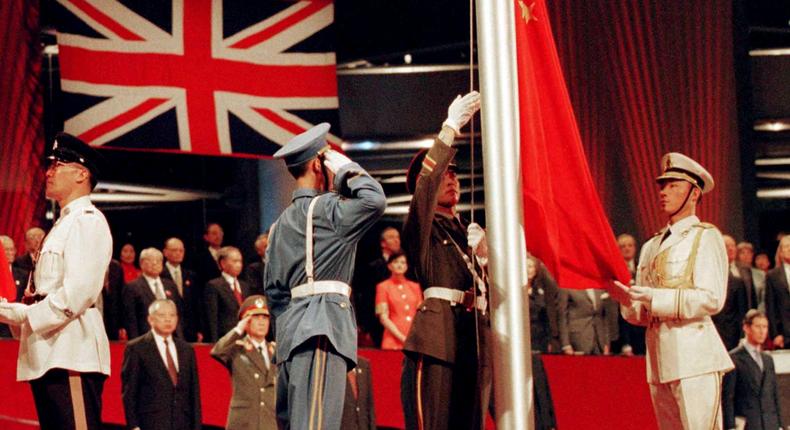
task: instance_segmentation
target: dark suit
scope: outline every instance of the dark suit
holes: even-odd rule
[[[715,326],[726,348],[730,350],[737,346],[741,337],[743,318],[748,310],[747,303],[747,295],[745,283],[742,279],[729,274],[726,300],[723,307],[720,312],[712,317]]]
[[[226,428],[230,430],[276,429],[275,402],[276,390],[275,385],[277,369],[274,359],[274,348],[272,344],[267,345],[271,364],[267,370],[263,356],[256,349],[251,349],[253,345],[247,337],[240,335],[233,328],[215,344],[211,351],[212,357],[222,363],[231,372],[233,391],[231,399]]]
[[[24,270],[28,272],[32,270],[34,266],[31,255],[29,253],[25,253],[18,256],[14,259],[13,265]]]
[[[243,274],[244,279],[250,285],[250,295],[264,295],[264,286],[263,279],[265,267],[265,264],[259,259],[247,266]]]
[[[729,353],[735,365],[735,370],[725,375],[724,379],[723,396],[724,428],[730,429],[735,427],[735,416],[746,417],[746,430],[774,430],[782,428],[775,369],[773,359],[769,354],[761,353],[763,364],[763,372],[745,347],[741,345]]]
[[[369,360],[363,357],[358,357],[357,367],[349,372],[347,380],[345,399],[341,424],[340,428],[344,430],[375,430],[376,428],[372,385]],[[356,392],[356,397],[352,384],[352,378],[355,378]]]
[[[221,269],[218,262],[213,257],[209,250],[207,245],[205,244],[199,247],[194,255],[193,263],[191,266],[197,275],[197,280],[202,287],[211,280],[215,279],[221,275]]]
[[[122,383],[122,398],[128,428],[139,427],[143,430],[152,429],[200,429],[202,425],[199,383],[195,355],[191,345],[177,338],[172,338],[177,351],[178,373],[178,383],[174,386],[168,373],[166,365],[157,347],[153,334],[149,332],[144,335],[129,342],[125,350],[121,373]]]
[[[560,288],[559,297],[559,328],[562,347],[569,345],[577,352],[582,352],[586,354],[600,354],[604,352],[604,347],[609,344],[609,340],[605,316],[605,304],[602,298],[603,290],[594,290],[596,300],[595,308],[586,290],[573,290]]]
[[[216,342],[220,336],[226,333],[235,327],[238,321],[239,304],[233,292],[230,284],[221,276],[208,282],[205,287],[204,292],[204,302],[207,327],[207,331],[204,335],[204,342]],[[247,298],[250,294],[249,285],[240,279],[238,280],[242,298]]]
[[[751,267],[747,266],[743,266],[739,264],[736,264],[741,279],[743,280],[745,289],[745,295],[747,303],[747,309],[756,309],[758,306],[758,299],[753,277]]]
[[[790,348],[790,291],[787,282],[783,265],[778,265],[777,267],[769,271],[766,276],[765,307],[770,329],[770,337],[773,338],[778,335],[782,335],[785,339],[785,348]]]
[[[180,267],[183,290],[183,294],[181,298],[183,301],[183,312],[179,312],[180,321],[180,325],[183,329],[184,339],[189,342],[197,342],[197,334],[201,329],[201,322],[203,318],[203,305],[202,307],[203,293],[202,288],[196,280],[197,276],[195,272],[185,268],[182,264]],[[163,280],[166,279],[174,283],[177,292],[177,287],[166,264],[160,276]]]
[[[147,280],[142,276],[125,285],[123,292],[124,325],[127,331],[128,338],[133,339],[144,334],[150,330],[150,326],[147,320],[148,316],[148,309],[151,304],[156,298],[149,285]],[[173,301],[176,305],[179,317],[183,314],[183,301],[179,295],[175,285],[172,281],[160,278],[167,298]],[[179,320],[176,336],[183,338],[182,324]]]

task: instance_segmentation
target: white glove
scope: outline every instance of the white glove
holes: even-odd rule
[[[1,302],[0,305],[0,323],[5,323],[11,325],[20,325],[24,323],[26,319],[27,305],[20,303]]]
[[[251,315],[248,315],[239,321],[234,329],[238,335],[244,335],[245,332],[250,320],[251,320]]]
[[[334,150],[330,149],[323,153],[326,167],[335,174],[342,168],[349,164],[353,163],[348,157]]]
[[[467,233],[467,244],[476,252],[481,243],[486,240],[486,235],[484,230],[479,224],[475,223],[468,224]]]
[[[628,293],[631,300],[644,303],[649,305],[652,300],[652,287],[639,286],[635,285],[630,287]]]
[[[444,121],[443,126],[447,126],[454,130],[457,136],[460,134],[460,129],[466,125],[474,114],[476,112],[480,109],[480,95],[477,91],[473,91],[463,96],[458,95],[448,108],[448,118]]]

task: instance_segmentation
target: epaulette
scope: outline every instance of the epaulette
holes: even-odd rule
[[[82,213],[85,214],[94,214],[95,212],[94,208],[85,208]]]
[[[705,222],[702,222],[695,224],[694,227],[699,227],[705,229],[715,229],[716,227],[716,226],[710,223]]]

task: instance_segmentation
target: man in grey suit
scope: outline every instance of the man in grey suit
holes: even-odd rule
[[[559,299],[559,326],[562,350],[566,354],[582,353],[587,354],[609,354],[610,350],[604,301],[603,291],[595,289],[575,290],[560,288]]]
[[[212,357],[222,363],[231,372],[233,391],[226,427],[229,430],[253,430],[274,429],[277,425],[275,415],[275,392],[276,369],[273,358],[275,344],[265,341],[270,325],[270,314],[264,296],[254,295],[247,298],[242,304],[239,313],[239,323],[216,343],[211,351]]]
[[[735,370],[725,375],[723,395],[724,429],[736,429],[735,416],[744,417],[748,430],[774,430],[783,428],[777,391],[776,373],[772,357],[760,350],[768,335],[768,320],[762,311],[752,309],[746,315],[743,321],[743,327],[745,338],[741,345],[729,353],[735,365]]]
[[[780,241],[777,251],[777,266],[766,274],[765,305],[766,311],[770,326],[770,332],[774,345],[780,348],[786,348],[790,347],[788,339],[790,335],[790,236],[784,236]]]
[[[270,230],[264,279],[265,290],[276,321],[277,357],[279,369],[277,403],[278,424],[284,428],[305,429],[339,429],[341,422],[347,372],[357,365],[357,332],[349,296],[357,243],[363,235],[382,215],[386,206],[385,196],[381,185],[356,163],[330,148],[326,139],[330,124],[323,123],[294,138],[276,153],[275,158],[283,158],[297,185],[291,205],[286,208]]]

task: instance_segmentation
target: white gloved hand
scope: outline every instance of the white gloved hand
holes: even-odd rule
[[[467,229],[467,242],[477,257],[481,265],[486,266],[487,264],[487,242],[485,230],[477,223],[470,223]]]
[[[628,293],[632,301],[643,302],[641,303],[650,304],[652,300],[652,287],[639,286],[635,285],[630,287]]]
[[[477,91],[473,91],[463,96],[458,95],[448,108],[448,118],[444,121],[443,126],[447,126],[454,130],[456,135],[460,135],[460,129],[466,125],[474,114],[476,112],[480,109],[480,95]]]
[[[324,152],[324,161],[327,168],[335,174],[342,168],[349,164],[353,163],[348,157],[334,150],[330,149]]]
[[[0,305],[0,322],[12,325],[20,325],[24,323],[26,319],[27,305],[20,303],[1,302]]]
[[[246,332],[246,328],[247,328],[251,319],[251,315],[248,315],[240,320],[237,324],[234,330],[235,330],[237,334],[242,335]]]

